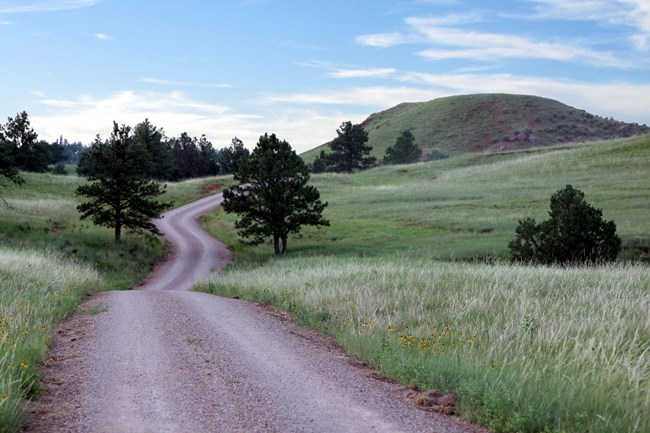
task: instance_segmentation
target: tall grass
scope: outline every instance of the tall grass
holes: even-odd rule
[[[437,388],[460,395],[462,414],[499,432],[650,432],[650,312],[650,269],[639,265],[616,265],[600,268],[556,268],[444,263],[410,259],[344,259],[332,257],[302,257],[285,260],[274,260],[255,270],[229,270],[200,288],[213,293],[238,296],[276,305],[290,311],[301,322],[331,333],[352,352],[370,361],[383,372],[405,383],[413,382],[424,388]]]
[[[21,419],[22,400],[38,392],[39,383],[35,368],[42,358],[50,338],[51,328],[77,307],[85,293],[102,289],[103,283],[99,273],[90,266],[65,257],[60,252],[27,250],[22,248],[0,246],[0,432],[10,432],[16,429]]]

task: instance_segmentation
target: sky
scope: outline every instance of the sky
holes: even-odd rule
[[[251,149],[261,134],[269,132],[288,142],[300,153],[335,138],[337,129],[345,120],[360,123],[371,114],[405,102],[419,102],[452,95],[480,93],[510,93],[543,96],[598,115],[650,125],[650,0],[154,0],[0,0],[0,43],[4,63],[0,69],[0,120],[26,110],[40,139],[52,141],[60,137],[89,144],[98,134],[107,139],[114,122],[133,126],[147,118],[170,138],[186,132],[193,136],[206,135],[216,148],[227,146],[236,135]]]

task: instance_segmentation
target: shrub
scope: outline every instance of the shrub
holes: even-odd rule
[[[600,263],[616,260],[621,248],[621,239],[616,234],[616,224],[612,221],[603,221],[602,211],[593,207],[584,200],[584,193],[568,185],[564,189],[557,191],[551,198],[549,219],[539,224],[532,218],[520,220],[516,232],[516,238],[508,244],[514,262],[533,262],[547,264],[591,263]]]

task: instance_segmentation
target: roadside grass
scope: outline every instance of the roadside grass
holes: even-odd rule
[[[331,227],[304,230],[301,238],[290,237],[287,256],[274,259],[271,245],[244,246],[234,234],[234,217],[219,209],[202,220],[208,230],[235,249],[237,262],[199,290],[275,305],[292,313],[299,322],[332,334],[352,352],[373,363],[384,374],[402,382],[459,394],[461,415],[500,432],[650,432],[650,277],[649,262],[650,135],[623,140],[570,145],[498,154],[472,154],[428,163],[382,167],[350,175],[326,174],[312,176],[312,181],[329,205],[323,215],[331,220]],[[513,237],[519,218],[547,219],[550,195],[569,184],[585,192],[588,203],[603,210],[604,219],[614,220],[625,247],[620,262],[606,267],[568,268],[509,266],[507,244]]]
[[[65,256],[63,253],[52,250],[34,250],[17,247],[0,246],[0,331],[0,433],[11,432],[16,429],[22,418],[22,404],[25,399],[31,397],[39,392],[40,386],[36,367],[43,357],[50,338],[52,328],[76,308],[86,293],[93,292],[105,288],[105,283],[99,273],[91,266]]]
[[[315,256],[273,259],[254,270],[230,268],[197,289],[272,304],[290,312],[297,321],[335,336],[351,352],[367,360],[385,374],[404,383],[415,383],[422,389],[434,388],[459,395],[461,415],[499,432],[631,432],[650,431],[650,291],[650,270],[641,264],[621,264],[595,268],[562,268],[439,262],[409,257],[353,258]]]
[[[2,190],[6,203],[0,202],[0,433],[17,431],[22,415],[24,400],[38,393],[40,385],[35,367],[42,360],[51,337],[52,328],[76,309],[86,294],[99,290],[121,290],[130,288],[141,281],[163,255],[166,245],[161,237],[128,233],[120,244],[114,244],[112,230],[95,226],[90,221],[80,221],[76,208],[78,201],[74,190],[86,180],[73,175],[59,176],[48,174],[23,173],[25,185]],[[165,200],[175,200],[177,206],[203,197],[207,185],[220,184],[220,177],[168,184]],[[101,314],[105,307],[100,306],[87,314]]]

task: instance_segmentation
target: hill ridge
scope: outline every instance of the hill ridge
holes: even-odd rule
[[[487,93],[444,97],[424,102],[405,102],[388,109],[372,114],[361,123],[369,135],[368,144],[373,147],[372,154],[380,160],[388,147],[393,145],[399,134],[405,129],[410,129],[425,156],[435,150],[450,155],[457,155],[470,152],[514,150],[573,142],[582,142],[629,137],[650,132],[649,126],[623,122],[589,113],[552,99],[537,96],[496,93]],[[306,161],[311,161],[322,150],[327,148],[327,143],[302,154]]]

